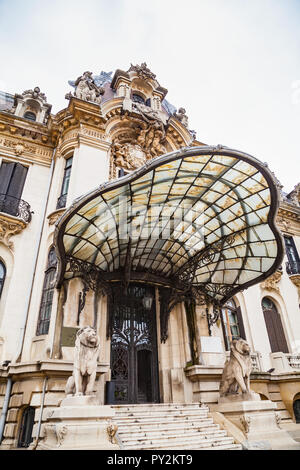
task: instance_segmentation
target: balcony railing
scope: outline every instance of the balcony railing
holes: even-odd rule
[[[15,197],[0,193],[0,212],[8,214],[21,219],[25,222],[28,223],[31,221],[32,213],[30,209],[30,205],[25,201],[21,199]]]
[[[286,265],[286,270],[289,275],[298,274],[300,273],[300,262],[298,261],[296,262],[287,262]]]
[[[288,354],[286,355],[289,363],[290,367],[294,369],[299,369],[300,371],[300,354]]]
[[[261,358],[261,354],[258,352],[253,352],[252,351],[251,356],[252,372],[261,372],[262,370],[260,359]],[[230,351],[226,351],[226,359],[229,359],[230,355]]]

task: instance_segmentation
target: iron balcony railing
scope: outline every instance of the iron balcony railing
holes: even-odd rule
[[[298,274],[300,273],[300,262],[298,261],[294,261],[296,262],[287,262],[286,265],[286,270],[289,275]]]
[[[28,223],[31,221],[32,213],[30,209],[30,205],[25,201],[16,197],[0,193],[0,212],[1,212],[20,218],[25,222]]]
[[[300,369],[300,354],[286,354],[286,356],[288,360],[290,367],[294,369]]]

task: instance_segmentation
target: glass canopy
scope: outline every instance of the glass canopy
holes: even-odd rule
[[[75,275],[93,274],[97,282],[110,282],[120,280],[146,282],[172,288],[182,292],[193,289],[220,304],[242,289],[261,281],[274,272],[281,265],[283,249],[282,240],[274,222],[278,203],[277,189],[271,173],[262,163],[249,155],[224,147],[199,146],[186,148],[155,158],[129,175],[106,183],[77,199],[59,220],[56,227],[55,238],[59,261],[58,284]]]

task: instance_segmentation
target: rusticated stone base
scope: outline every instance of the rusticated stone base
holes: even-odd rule
[[[116,450],[120,448],[115,442],[115,433],[116,429],[113,428],[111,420],[115,412],[109,405],[99,405],[95,395],[90,396],[68,396],[63,400],[58,408],[54,410],[48,420],[44,425],[44,439],[37,445],[37,450],[99,450],[105,449]]]

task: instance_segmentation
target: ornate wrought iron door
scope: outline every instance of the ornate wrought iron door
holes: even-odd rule
[[[130,403],[159,402],[158,382],[157,343],[155,309],[155,292],[153,287],[136,284],[128,287],[126,296],[120,286],[114,287],[110,307],[111,356],[111,379],[115,384],[115,403]],[[152,296],[153,301],[151,307],[145,308],[145,298]]]

